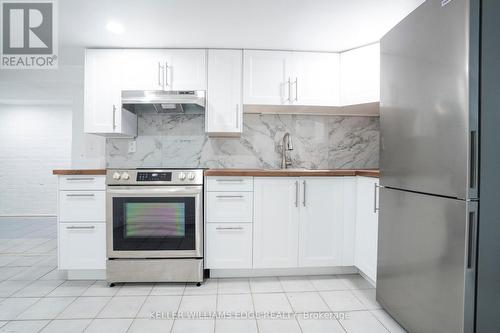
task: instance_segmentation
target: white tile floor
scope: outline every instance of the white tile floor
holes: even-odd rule
[[[5,219],[0,219],[0,332],[100,332],[144,332],[148,333],[163,332],[179,333],[215,332],[262,333],[272,332],[337,333],[394,333],[405,332],[380,306],[375,300],[375,290],[360,275],[354,275],[236,279],[209,279],[200,287],[190,284],[125,284],[110,288],[102,281],[66,281],[63,274],[57,270],[56,245],[56,227],[54,219]],[[205,318],[186,318],[190,311],[205,313]],[[231,318],[209,317],[215,311],[222,315],[232,314]],[[184,318],[173,318],[170,313],[184,314]],[[250,314],[251,318],[242,318],[241,314]],[[273,318],[265,317],[266,313],[273,313]]]

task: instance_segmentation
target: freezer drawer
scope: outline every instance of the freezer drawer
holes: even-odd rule
[[[380,192],[380,202],[377,289],[377,299],[390,314],[410,332],[429,333],[451,333],[468,332],[473,319],[473,311],[470,307],[474,300],[473,288],[474,284],[475,213],[473,209],[475,203],[390,189],[382,188]]]

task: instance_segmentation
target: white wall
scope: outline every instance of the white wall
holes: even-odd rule
[[[10,105],[0,104],[0,215],[56,215],[56,177],[52,175],[52,168],[68,168],[71,163],[72,107],[57,105]]]

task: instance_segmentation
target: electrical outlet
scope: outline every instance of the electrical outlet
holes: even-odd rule
[[[132,141],[130,141],[128,145],[128,153],[135,153],[136,151],[136,141],[134,140]]]

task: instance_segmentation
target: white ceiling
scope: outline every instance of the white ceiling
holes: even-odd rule
[[[298,50],[341,51],[378,41],[384,34],[420,4],[424,0],[60,0],[59,5],[59,23],[60,45],[64,47],[82,46],[89,47],[205,47],[282,49]],[[126,31],[118,36],[106,30],[105,26],[110,21],[121,23]]]

